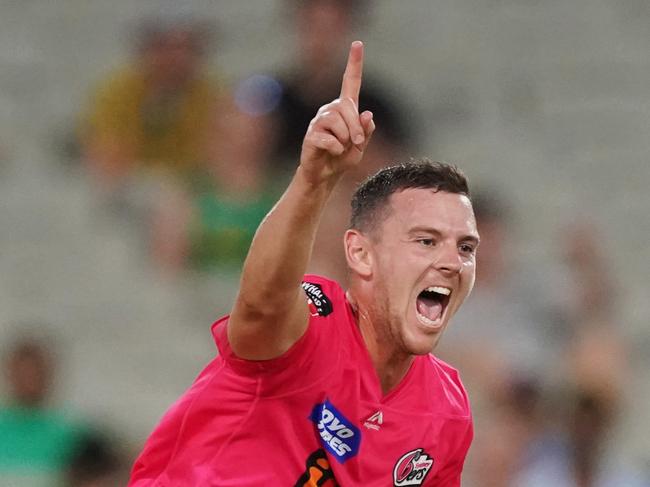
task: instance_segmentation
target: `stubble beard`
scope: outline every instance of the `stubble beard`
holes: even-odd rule
[[[389,356],[397,357],[402,355],[407,356],[412,354],[407,347],[401,332],[403,324],[400,317],[392,313],[390,306],[390,293],[382,280],[379,289],[374,293],[375,298],[369,310],[369,314],[376,334],[377,341],[384,353]]]

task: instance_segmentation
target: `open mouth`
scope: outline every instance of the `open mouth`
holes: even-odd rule
[[[451,294],[451,289],[440,286],[430,286],[422,291],[418,296],[416,302],[416,307],[418,319],[425,325],[430,326],[437,326],[441,324],[443,315],[449,301]]]

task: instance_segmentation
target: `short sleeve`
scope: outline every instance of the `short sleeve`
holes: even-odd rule
[[[309,323],[303,336],[284,353],[278,357],[267,360],[247,360],[236,356],[230,346],[227,336],[228,316],[220,319],[212,327],[213,336],[220,355],[228,366],[237,373],[251,377],[276,375],[278,381],[290,382],[295,387],[320,380],[332,370],[338,358],[341,327],[345,325],[349,315],[344,292],[337,283],[319,276],[306,275],[301,285],[305,293],[306,304],[310,311]]]

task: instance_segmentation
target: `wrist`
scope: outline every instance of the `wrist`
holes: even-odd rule
[[[294,178],[311,193],[324,193],[328,196],[333,190],[343,175],[343,172],[333,172],[326,175],[315,176],[301,164],[297,168]]]

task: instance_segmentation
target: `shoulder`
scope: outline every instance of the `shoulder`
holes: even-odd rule
[[[144,78],[134,69],[130,67],[126,67],[113,71],[97,83],[91,97],[89,110],[95,121],[102,120],[107,116],[112,116],[117,113],[122,113],[129,110],[133,111],[137,107],[137,103],[144,91]]]
[[[131,66],[126,66],[115,70],[108,74],[99,84],[99,92],[104,93],[109,92],[128,93],[142,88],[145,82],[144,78],[138,70]]]
[[[313,275],[305,275],[301,284],[310,313],[309,323],[307,330],[299,340],[282,355],[273,359],[261,361],[252,361],[239,358],[235,356],[228,341],[227,330],[229,316],[225,316],[213,324],[212,333],[219,353],[227,363],[245,373],[255,373],[261,371],[282,370],[290,364],[295,364],[314,359],[317,347],[323,349],[326,354],[338,348],[339,340],[342,330],[346,329],[351,318],[344,292],[340,285],[334,281],[321,276]]]
[[[308,274],[303,277],[301,286],[306,295],[312,316],[316,315],[321,316],[327,316],[340,306],[344,305],[346,300],[344,290],[337,282],[322,276]]]
[[[446,412],[451,415],[471,417],[471,411],[469,399],[467,392],[461,380],[459,372],[455,368],[431,354],[425,356],[433,374],[433,379],[443,391],[445,400],[441,406],[445,408]]]

